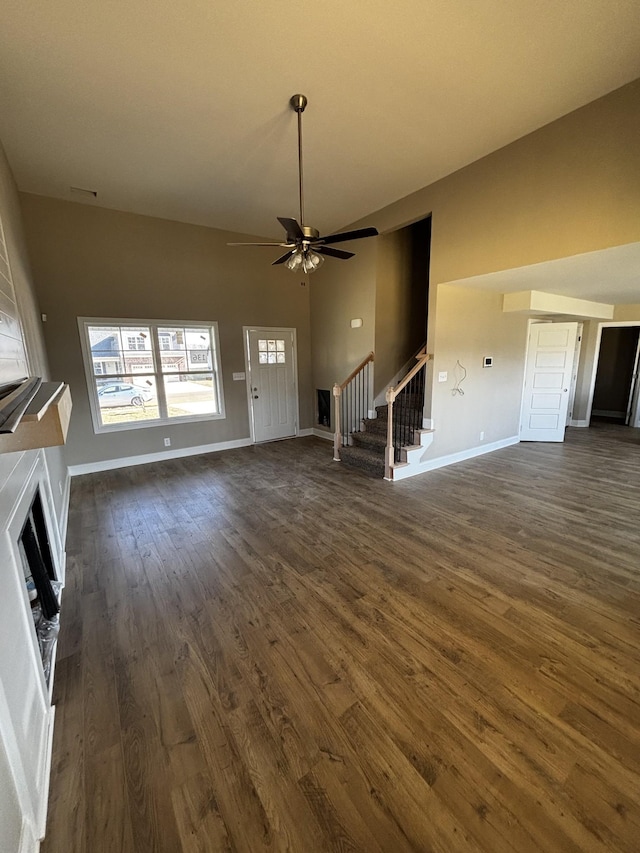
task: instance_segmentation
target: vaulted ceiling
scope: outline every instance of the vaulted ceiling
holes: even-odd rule
[[[303,122],[308,223],[326,233],[356,220],[640,76],[640,14],[637,0],[534,0],[326,0],[318,5],[291,0],[107,0],[4,0],[0,30],[0,135],[20,190],[252,234],[281,236],[275,217],[297,215],[296,118],[288,105],[289,96],[300,91],[310,98]],[[96,199],[71,193],[70,186],[97,191]]]

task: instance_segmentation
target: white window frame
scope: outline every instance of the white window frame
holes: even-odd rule
[[[156,320],[123,318],[78,317],[78,323],[82,355],[93,426],[95,434],[164,426],[174,426],[186,423],[225,419],[225,404],[222,375],[217,321]],[[158,328],[209,328],[213,345],[211,351],[212,371],[219,403],[219,412],[202,415],[188,415],[177,417],[161,417],[149,420],[109,424],[103,424],[97,393],[98,389],[96,379],[103,383],[110,376],[103,374],[93,374],[93,360],[88,331],[89,326],[115,326],[125,329],[129,326],[136,329],[143,327],[150,328],[154,370],[149,372],[154,374],[158,396],[164,395],[163,377],[173,374],[161,371],[161,353],[171,352],[160,347]],[[126,352],[138,352],[126,349]],[[179,371],[187,373],[196,371]]]

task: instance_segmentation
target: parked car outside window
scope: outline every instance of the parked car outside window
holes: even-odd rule
[[[151,389],[126,383],[113,383],[102,387],[98,391],[99,407],[105,408],[130,405],[135,406],[141,406],[153,398],[153,392]]]

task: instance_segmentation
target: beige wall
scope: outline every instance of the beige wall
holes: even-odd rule
[[[400,369],[408,363],[412,356],[425,341],[427,280],[417,282],[414,255],[414,237],[408,227],[378,238],[378,260],[376,282],[375,317],[375,393],[379,394],[392,383]],[[422,302],[422,317],[416,314],[416,306]]]
[[[449,335],[458,344],[456,335],[483,336],[484,319],[465,311],[465,326],[455,333],[462,314],[441,326],[449,310],[439,311],[441,283],[638,241],[640,232],[640,79],[564,117],[445,178],[367,217],[352,226],[375,225],[381,232],[388,232],[432,214],[431,274],[430,278],[428,348],[440,360],[443,348],[453,353]],[[478,428],[473,417],[449,422],[461,407],[446,405],[441,389],[434,388],[432,413],[437,429],[450,431],[443,452],[455,452],[478,444]],[[494,407],[494,428],[500,435],[517,434],[512,414],[519,406],[522,375],[517,391],[512,381],[500,391],[500,395],[517,394],[506,410]],[[345,317],[338,303],[332,310],[332,321],[325,346],[340,351]],[[333,268],[326,264],[322,271],[324,285],[313,305],[314,311],[325,311],[322,301],[332,293]],[[441,455],[439,437],[430,455]],[[338,376],[348,366],[335,363]],[[351,284],[343,279],[343,289]]]
[[[614,321],[618,321],[622,322],[627,321],[640,321],[640,303],[636,304],[616,305],[614,312]]]
[[[227,241],[247,239],[242,235],[31,195],[22,194],[22,209],[40,304],[48,319],[44,327],[47,350],[54,375],[71,383],[74,406],[67,444],[67,463],[73,465],[163,451],[163,437],[170,437],[173,450],[249,437],[246,383],[232,380],[232,373],[245,370],[242,325],[280,326],[297,328],[300,428],[311,427],[313,409],[310,374],[309,288],[283,267],[272,267],[268,248],[228,248]],[[77,316],[175,320],[218,321],[227,419],[95,435],[92,427],[77,324]]]
[[[447,177],[367,217],[366,222],[385,232],[433,213],[431,279],[435,284],[634,242],[640,240],[640,90],[639,79],[505,147]]]
[[[375,290],[378,246],[376,239],[368,239],[359,243],[356,256],[346,261],[336,261],[329,259],[318,272],[310,276],[311,317],[314,389],[331,389],[334,383],[343,381],[366,355],[374,349],[375,335]],[[360,328],[351,328],[350,320],[359,318],[364,322]]]
[[[49,373],[39,320],[39,313],[33,286],[31,268],[25,240],[17,190],[3,149],[0,143],[0,217],[2,221],[13,283],[13,291],[4,277],[0,275],[0,311],[2,322],[0,326],[0,382],[5,382],[31,375],[49,378]],[[50,473],[55,510],[59,522],[63,515],[63,498],[66,476],[66,469],[61,448],[50,448],[45,451],[45,456]],[[7,454],[12,460],[4,460],[0,467],[0,492],[3,485],[3,472],[17,463],[18,454]],[[0,527],[4,521],[0,517]]]
[[[432,412],[435,434],[430,457],[443,456],[463,451],[478,445],[502,441],[518,435],[528,326],[527,317],[502,313],[502,294],[441,284],[439,290],[436,314],[435,356],[432,368],[433,384]],[[452,394],[457,378],[465,375],[456,364],[457,360],[466,370],[466,377],[460,386],[465,395]],[[495,364],[490,368],[483,368],[483,356],[492,356]],[[438,377],[439,372],[448,372],[447,381],[440,383]],[[480,432],[484,432],[484,439],[480,440]]]

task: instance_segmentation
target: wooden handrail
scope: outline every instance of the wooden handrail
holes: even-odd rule
[[[334,385],[334,388],[339,388],[341,392],[368,363],[374,361],[374,352],[372,351],[362,361],[351,373],[342,383]]]
[[[388,388],[386,394],[387,403],[393,402],[398,395],[403,389],[427,362],[432,359],[432,355],[427,353],[423,355],[419,356],[417,363],[414,366],[404,378],[395,388]]]
[[[428,362],[433,355],[426,353],[426,344],[418,352],[416,356],[417,360],[416,364],[398,384],[395,388],[391,387],[387,388],[385,397],[388,405],[387,412],[387,443],[385,449],[385,479],[392,480],[392,473],[395,462],[395,452],[393,442],[393,405],[396,398],[400,393]]]

